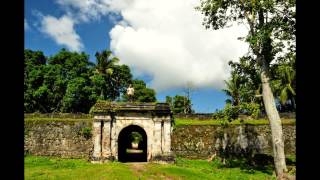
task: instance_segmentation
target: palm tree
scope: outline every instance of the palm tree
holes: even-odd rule
[[[295,84],[296,72],[293,66],[289,64],[285,63],[287,64],[278,65],[276,68],[276,80],[274,80],[273,85],[275,92],[278,97],[281,104],[281,106],[283,106],[289,101],[290,101],[292,110],[296,110],[295,98],[296,94],[295,89]]]
[[[226,80],[224,81],[226,85],[226,89],[223,89],[223,90],[226,94],[232,98],[231,100],[229,99],[228,98],[227,102],[232,102],[232,105],[236,106],[240,104],[240,87],[241,83],[239,75],[237,75],[237,74],[233,72],[232,71],[230,80],[226,81]]]
[[[281,65],[278,67],[278,71],[279,77],[280,79],[275,82],[275,86],[277,90],[277,93],[279,97],[280,102],[283,106],[286,102],[290,101],[293,109],[294,110],[296,109],[295,98],[296,94],[294,86],[295,79],[296,77],[296,73],[294,69],[290,65],[286,64],[285,65]]]
[[[95,55],[97,63],[96,68],[96,73],[97,73],[103,76],[106,80],[106,81],[110,81],[111,80],[111,76],[113,73],[113,67],[115,63],[119,62],[119,59],[116,57],[112,57],[112,52],[109,50],[105,50],[100,53],[98,51]],[[106,99],[106,88],[102,88],[101,93],[101,95],[100,95],[102,99]]]

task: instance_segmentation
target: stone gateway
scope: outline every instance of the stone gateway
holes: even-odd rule
[[[98,101],[92,108],[90,112],[94,115],[93,124],[93,142],[94,146],[93,150],[92,159],[92,163],[99,163],[112,160],[117,160],[123,162],[148,162],[152,161],[159,162],[174,162],[174,157],[171,150],[172,114],[169,105],[165,103],[113,103],[105,101]],[[134,133],[139,135],[139,140],[135,142],[132,135]]]

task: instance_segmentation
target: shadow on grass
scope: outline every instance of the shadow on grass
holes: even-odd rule
[[[234,136],[231,128],[225,127],[216,133],[217,134],[216,138],[218,138],[220,142],[216,148],[217,155],[221,161],[220,167],[239,168],[246,173],[253,174],[257,171],[272,175],[274,171],[274,160],[272,156],[267,154],[264,154],[261,148],[261,142],[259,139],[259,134],[255,128],[251,125],[245,125],[239,127],[238,135]],[[286,159],[287,166],[295,166],[295,156],[291,156]]]
[[[274,164],[274,160],[272,156],[271,155],[263,154],[255,154],[252,158],[238,157],[239,158],[232,157],[234,158],[225,159],[225,163],[221,162],[224,160],[216,160],[212,162],[213,164],[219,168],[239,168],[244,172],[249,174],[253,174],[258,171],[271,175],[272,175],[275,169]],[[295,157],[290,157],[286,158],[286,164],[289,171],[289,173],[295,169],[296,164]]]

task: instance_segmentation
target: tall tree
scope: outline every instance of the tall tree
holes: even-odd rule
[[[119,59],[116,57],[112,56],[112,52],[109,50],[103,50],[102,52],[98,52],[95,54],[97,63],[96,66],[96,72],[98,75],[99,76],[103,77],[105,82],[107,82],[107,83],[103,84],[99,84],[103,86],[103,87],[99,88],[101,89],[100,99],[104,99],[103,100],[108,99],[107,95],[108,82],[110,83],[111,81],[111,75],[112,75],[114,71],[113,66],[114,68],[115,63],[119,62]],[[113,98],[112,100],[114,100]]]
[[[108,97],[113,100],[120,97],[121,94],[125,93],[127,88],[132,81],[132,75],[130,69],[127,65],[114,65],[113,67],[112,65],[113,72],[110,76],[110,78],[108,82]]]
[[[172,108],[173,113],[177,114],[180,113],[191,113],[194,111],[191,108],[191,100],[184,96],[177,95],[173,97],[167,96],[166,97],[166,102],[170,104],[171,110]]]
[[[166,96],[166,103],[168,103],[171,109],[172,110],[174,106],[173,102],[173,98],[170,96]]]
[[[106,50],[96,54],[97,60],[97,65],[89,61],[89,56],[84,53],[71,52],[63,49],[49,58],[43,55],[42,51],[34,51],[25,49],[24,88],[24,93],[25,103],[24,101],[25,112],[40,112],[44,113],[59,112],[80,112],[87,113],[92,105],[100,98],[105,99],[114,100],[119,97],[121,93],[125,92],[127,86],[132,80],[132,76],[130,69],[127,65],[117,65],[118,59],[112,56],[110,51]],[[144,90],[146,95],[145,101],[151,101],[155,93],[151,90]]]
[[[25,112],[36,112],[41,106],[38,101],[37,103],[39,97],[43,96],[44,89],[42,87],[41,89],[44,79],[44,68],[46,64],[46,58],[42,52],[40,51],[34,51],[27,49],[25,50],[24,51],[24,106]],[[45,108],[42,108],[45,112]]]
[[[238,106],[240,103],[240,97],[241,83],[239,75],[233,72],[232,72],[230,80],[226,81],[225,79],[226,89],[223,89],[223,90],[227,95],[231,97],[231,100],[230,100],[233,106]]]
[[[33,51],[26,49],[25,52],[25,89],[24,93],[25,99],[25,112],[36,112],[36,111],[45,113],[58,112],[88,112],[90,107],[95,101],[95,99],[91,97],[91,92],[87,90],[93,86],[89,78],[92,70],[92,63],[89,62],[88,58],[89,56],[83,53],[70,52],[64,49],[63,49],[49,58],[45,57],[41,51]],[[81,91],[81,98],[74,94]],[[75,84],[80,83],[79,86]],[[78,90],[74,90],[78,87]],[[85,104],[80,106],[79,104]]]
[[[250,47],[252,59],[258,66],[262,85],[262,93],[264,105],[271,127],[273,147],[275,165],[277,177],[280,178],[287,173],[285,158],[282,128],[280,117],[275,105],[274,97],[270,87],[270,74],[269,70],[271,61],[274,60],[274,56],[279,52],[283,51],[284,41],[288,42],[290,48],[290,43],[295,43],[295,0],[284,0],[278,1],[268,0],[264,1],[254,0],[250,1],[244,0],[201,0],[201,5],[197,9],[201,10],[205,16],[204,20],[204,24],[206,28],[220,29],[230,25],[232,22],[237,21],[249,26],[249,33],[246,38],[246,42],[248,42]]]
[[[47,104],[50,105],[50,112],[56,112],[54,111],[63,112],[88,112],[90,108],[89,106],[93,105],[95,101],[94,99],[89,99],[89,94],[84,92],[84,90],[92,87],[92,83],[91,83],[89,78],[92,73],[92,63],[89,62],[89,56],[83,52],[81,53],[67,51],[66,49],[63,49],[56,54],[50,57],[48,61],[47,71],[45,77],[45,84],[48,88],[50,93],[48,99],[51,101]],[[81,92],[81,97],[75,93]],[[75,84],[80,83],[77,85]]]
[[[191,81],[187,81],[187,82],[183,90],[185,94],[186,98],[185,102],[184,100],[184,104],[185,110],[184,108],[184,113],[190,112],[191,113],[192,111],[191,96],[194,91],[195,91],[195,87],[193,83]],[[189,102],[191,103],[186,103]]]

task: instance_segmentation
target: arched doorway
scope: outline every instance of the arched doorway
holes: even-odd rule
[[[121,162],[146,162],[147,160],[147,137],[146,133],[144,129],[136,125],[131,125],[127,127],[123,128],[119,134],[118,141],[118,160]]]

